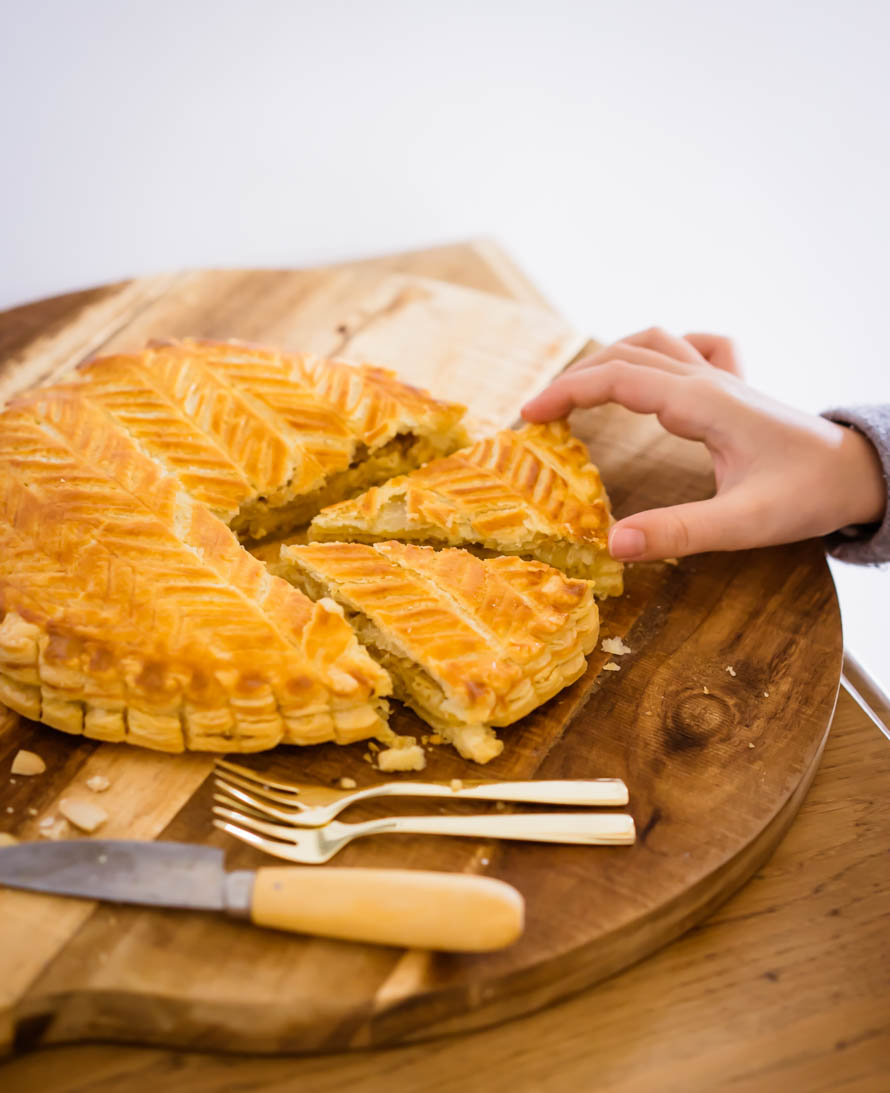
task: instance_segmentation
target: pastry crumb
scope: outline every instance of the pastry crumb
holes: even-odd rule
[[[489,864],[490,860],[489,858],[484,858],[480,859],[480,861],[481,866],[486,866]]]
[[[507,811],[507,804],[503,801],[497,801],[495,804],[495,809],[499,812],[503,812]]]
[[[429,744],[436,746],[442,743],[442,735],[438,733],[434,733],[429,735]]]
[[[370,752],[365,752],[363,756],[364,761],[372,764],[373,760],[372,756]]]
[[[46,764],[40,756],[33,752],[23,749],[18,751],[13,760],[11,770],[12,775],[20,775],[31,776],[43,773],[46,769]]]
[[[38,813],[38,808],[31,806],[29,806],[26,811],[31,816],[36,816]]]
[[[58,841],[66,834],[68,827],[66,820],[60,817],[48,816],[38,822],[39,834],[41,837],[52,841]]]
[[[14,811],[14,807],[12,806],[7,806],[6,811],[7,813],[12,814]]]
[[[748,748],[750,749],[754,749],[755,748],[755,744],[753,742],[749,742],[748,744]]]
[[[767,698],[769,697],[769,693],[768,691],[764,691],[763,693],[763,697]]]
[[[614,655],[621,656],[632,652],[632,649],[624,643],[620,637],[605,638],[601,644],[602,651]]]
[[[369,750],[374,753],[380,752],[380,745],[372,740],[368,742]]]
[[[671,557],[667,558],[663,558],[663,563],[675,566],[679,565],[679,559],[675,557]]]
[[[450,787],[452,791],[457,792],[463,789],[464,785],[462,780],[458,778],[453,778],[450,782]]]
[[[430,734],[423,734],[421,737],[421,744],[424,746],[428,746],[430,739]]]
[[[407,747],[394,747],[381,751],[377,757],[378,769],[385,772],[418,771],[424,769],[426,765],[426,758],[421,745],[413,744]]]
[[[99,806],[86,800],[63,798],[59,804],[59,810],[68,821],[81,830],[90,833],[94,831],[108,819],[108,814]]]
[[[709,689],[706,685],[704,686],[703,687],[703,692],[705,695],[709,695],[710,693]]]
[[[613,661],[609,661],[602,666],[602,670],[609,671],[620,671],[620,666]]]
[[[338,784],[341,789],[348,790],[354,789],[358,786],[356,780],[350,777],[341,777],[338,782]]]
[[[727,665],[725,669],[728,674],[734,678],[736,677],[736,672],[733,666]]]
[[[95,775],[86,780],[86,784],[88,789],[95,793],[105,792],[110,787],[111,783],[109,779],[103,775]]]

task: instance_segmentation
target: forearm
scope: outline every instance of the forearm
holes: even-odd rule
[[[825,412],[823,416],[832,421],[852,427],[850,432],[860,439],[866,465],[866,476],[859,481],[866,486],[861,499],[857,498],[858,516],[850,519],[850,525],[825,537],[826,544],[831,554],[845,561],[861,564],[875,564],[890,561],[890,405],[869,406],[833,409]],[[875,482],[883,492],[883,508],[875,509]],[[867,520],[863,513],[871,513],[873,520]],[[871,494],[866,495],[870,483]]]

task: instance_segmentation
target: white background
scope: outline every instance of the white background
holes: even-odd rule
[[[576,325],[606,340],[648,325],[729,332],[741,342],[751,382],[810,411],[858,401],[890,401],[887,267],[890,260],[890,4],[883,2],[569,2],[327,2],[158,0],[132,2],[0,0],[0,306],[127,276],[188,266],[297,266],[485,234],[495,235]],[[835,565],[849,646],[884,684],[890,686],[890,572]]]

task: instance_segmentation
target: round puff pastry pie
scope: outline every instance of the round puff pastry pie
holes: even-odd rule
[[[20,396],[0,417],[0,703],[65,732],[167,750],[255,751],[275,746],[391,735],[386,725],[389,676],[368,654],[334,602],[315,604],[244,551],[229,526],[257,536],[310,517],[324,500],[333,500],[463,443],[462,407],[438,401],[381,370],[237,346],[187,342],[91,362],[65,382]]]
[[[583,444],[571,435],[565,420],[549,425],[528,425],[518,430],[505,430],[346,501],[323,510],[309,525],[310,541],[374,542],[393,538],[437,545],[465,546],[469,549],[538,559],[576,577],[595,580],[597,596],[619,595],[623,590],[623,566],[608,553],[608,533],[612,520],[608,496]]]
[[[503,749],[492,727],[510,725],[550,698],[586,671],[585,655],[596,645],[599,616],[590,582],[570,578],[546,565],[507,556],[481,560],[465,550],[433,548],[395,542],[374,544],[324,543],[284,546],[275,570],[322,603],[334,601],[342,607],[363,643],[394,680],[394,693],[453,744],[464,757],[484,764]]]

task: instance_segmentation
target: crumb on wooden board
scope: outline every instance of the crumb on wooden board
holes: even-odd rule
[[[76,827],[85,832],[92,833],[108,819],[108,814],[103,808],[91,801],[82,798],[74,797],[72,798],[62,798],[59,804],[59,810],[68,821]]]
[[[33,776],[43,773],[46,769],[46,765],[44,761],[40,756],[33,752],[25,749],[20,749],[16,754],[12,762],[11,771],[12,775]]]
[[[376,756],[378,769],[385,772],[421,771],[426,767],[426,756],[421,746],[415,743],[405,747],[392,747],[382,751]]]

